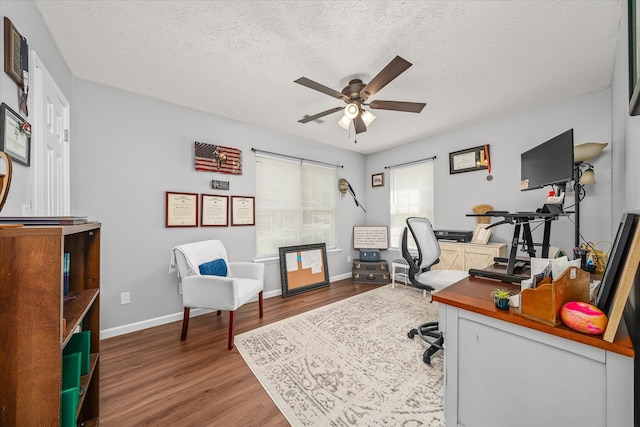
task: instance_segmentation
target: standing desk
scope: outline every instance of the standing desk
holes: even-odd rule
[[[526,251],[531,258],[536,257],[535,243],[533,241],[531,230],[531,222],[539,220],[544,220],[544,227],[541,258],[547,258],[549,254],[549,247],[551,228],[551,222],[565,213],[522,212],[490,211],[482,214],[467,214],[467,216],[474,217],[483,216],[504,218],[503,220],[489,225],[487,228],[491,228],[503,224],[514,224],[514,231],[509,256],[507,260],[507,266],[506,273],[501,273],[489,272],[482,270],[471,269],[469,272],[472,276],[478,276],[492,278],[509,282],[519,283],[522,279],[526,279],[529,277],[514,275],[517,261],[517,251],[520,240],[521,232],[526,247]]]

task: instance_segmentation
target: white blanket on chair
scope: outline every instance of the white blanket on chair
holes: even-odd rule
[[[187,262],[189,269],[189,275],[199,275],[199,266],[200,264],[222,258],[228,265],[228,261],[226,258],[226,251],[220,241],[211,240],[207,241],[203,241],[185,244],[174,247],[171,252],[170,264],[169,269],[169,273],[176,271],[177,263],[175,255],[175,251],[180,251],[184,256]]]

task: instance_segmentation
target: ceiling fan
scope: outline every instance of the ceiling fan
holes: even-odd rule
[[[366,106],[372,109],[391,110],[406,112],[420,113],[427,103],[390,101],[376,100],[366,103],[368,99],[410,67],[412,64],[399,56],[397,56],[385,67],[367,84],[358,79],[351,80],[348,85],[339,92],[309,79],[305,77],[301,77],[294,82],[344,101],[348,105],[344,107],[336,107],[311,116],[306,116],[298,123],[306,123],[336,112],[344,110],[344,116],[338,123],[347,130],[353,120],[356,134],[365,132],[368,126],[376,117],[362,107]]]

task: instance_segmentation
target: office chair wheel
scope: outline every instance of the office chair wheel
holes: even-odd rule
[[[407,335],[411,339],[413,339],[418,332],[417,329],[413,328],[415,329],[410,330]]]

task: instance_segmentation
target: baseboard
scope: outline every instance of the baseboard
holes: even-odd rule
[[[183,316],[183,312],[181,311],[176,313],[116,327],[102,330],[100,332],[100,340],[122,335],[174,322],[178,321],[182,321]],[[281,289],[264,292],[263,297],[266,299],[283,295]],[[193,309],[191,312],[191,317],[195,317],[213,312],[212,310],[202,309]],[[330,282],[346,279],[351,277],[351,273],[348,273],[330,278]],[[257,297],[256,297],[249,302],[257,301]]]

